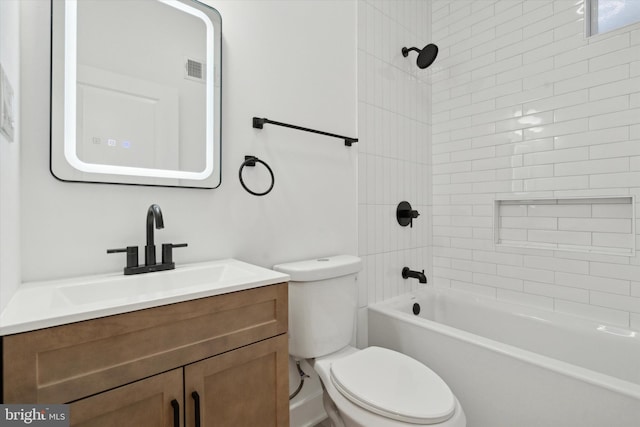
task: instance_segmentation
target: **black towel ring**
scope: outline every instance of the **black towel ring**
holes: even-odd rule
[[[262,160],[254,156],[245,156],[245,161],[241,165],[239,171],[239,179],[242,186],[246,191],[255,196],[263,196],[271,192],[274,186],[275,180],[274,175],[272,170],[268,164]],[[271,184],[269,188],[265,191],[261,193],[255,192],[248,188],[244,182],[242,175],[243,170],[245,166],[254,167],[256,162],[261,164],[265,166],[269,173],[271,177]]]

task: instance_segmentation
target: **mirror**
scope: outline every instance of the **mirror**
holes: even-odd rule
[[[209,188],[220,185],[221,111],[221,17],[216,10],[194,0],[138,0],[116,1],[92,0],[52,0],[51,113],[51,173],[60,180],[71,181]]]

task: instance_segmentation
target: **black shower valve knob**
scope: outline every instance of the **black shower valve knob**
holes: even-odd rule
[[[404,227],[408,225],[412,226],[413,219],[418,217],[420,215],[417,210],[413,210],[409,202],[404,201],[399,203],[396,212],[396,217],[399,224]]]
[[[410,218],[416,218],[420,215],[418,211],[416,210],[411,210],[409,211],[405,211],[401,214],[405,217]]]

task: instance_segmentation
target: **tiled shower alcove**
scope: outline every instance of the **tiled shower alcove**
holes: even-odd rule
[[[494,238],[497,246],[506,246],[583,252],[627,256],[635,256],[635,217],[633,196],[621,197],[607,197],[511,200],[495,200],[494,211]]]

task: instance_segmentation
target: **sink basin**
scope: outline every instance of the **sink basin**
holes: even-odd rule
[[[106,278],[90,278],[85,282],[57,288],[57,292],[73,305],[100,304],[110,300],[118,300],[137,301],[146,300],[155,296],[163,296],[187,292],[196,288],[205,286],[209,289],[225,285],[245,279],[249,279],[257,274],[250,269],[228,263],[219,263],[219,264],[179,267],[174,270],[128,276],[123,275]]]
[[[126,276],[122,273],[97,275],[60,280],[26,283],[19,288],[0,315],[0,335],[16,333],[158,306],[254,288],[289,281],[288,275],[233,259],[222,260],[178,266],[173,270]]]

